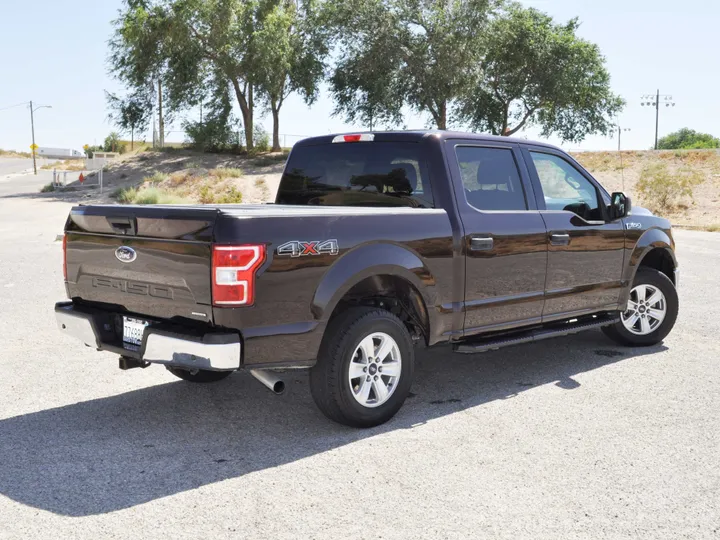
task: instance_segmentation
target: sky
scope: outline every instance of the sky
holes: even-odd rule
[[[618,121],[620,125],[629,130],[622,135],[622,149],[648,149],[654,144],[655,110],[641,105],[641,96],[657,92],[672,96],[676,107],[660,107],[660,136],[684,127],[720,136],[720,57],[718,43],[718,24],[720,20],[720,1],[709,0],[521,0],[525,4],[549,13],[560,23],[577,16],[582,24],[578,32],[580,36],[598,44],[607,61],[613,90],[628,102]],[[108,119],[104,91],[123,92],[106,67],[107,43],[121,0],[34,0],[30,2],[0,0],[0,112],[0,148],[28,151],[31,143],[30,111],[26,103],[32,99],[34,107],[50,105],[35,112],[35,139],[39,146],[80,149],[85,144],[99,144],[113,128]],[[332,116],[333,102],[324,87],[319,100],[310,108],[293,95],[281,110],[280,131],[288,144],[307,136],[364,129],[364,126],[346,124],[341,118]],[[547,140],[569,150],[603,150],[617,148],[617,137],[591,136],[581,143],[565,143],[553,137]],[[422,128],[428,125],[427,117],[409,113],[405,121],[408,128]],[[540,139],[538,130],[528,129],[517,136]],[[182,141],[183,135],[179,130],[168,135],[166,141]],[[270,132],[271,120],[269,115],[259,120]],[[187,116],[197,119],[200,111],[188,111]],[[179,122],[171,129],[180,130]]]

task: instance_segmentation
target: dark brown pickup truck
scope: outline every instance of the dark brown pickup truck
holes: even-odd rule
[[[473,353],[600,327],[613,340],[633,346],[657,344],[672,330],[678,310],[677,265],[669,222],[641,208],[630,209],[630,201],[621,193],[608,194],[576,161],[556,147],[520,140],[451,132],[385,132],[318,137],[302,141],[292,149],[273,205],[161,206],[79,206],[72,209],[65,228],[65,273],[68,298],[55,306],[59,329],[94,348],[118,353],[122,369],[162,363],[176,376],[191,382],[214,382],[245,368],[275,391],[283,391],[278,369],[310,367],[310,388],[317,405],[331,419],[354,426],[373,426],[389,420],[402,406],[412,383],[415,347],[450,343],[458,353]]]

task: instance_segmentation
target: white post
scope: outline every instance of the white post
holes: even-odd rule
[[[53,186],[57,186],[58,185],[57,178],[57,174],[56,169],[53,169]]]
[[[99,178],[100,194],[102,194],[103,188],[103,168],[100,168],[99,173]]]
[[[67,184],[67,171],[64,171],[63,174],[63,186],[66,186]]]

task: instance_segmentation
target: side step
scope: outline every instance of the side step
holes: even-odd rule
[[[506,334],[466,343],[454,345],[453,352],[464,354],[470,354],[495,350],[509,346],[539,341],[544,339],[569,335],[617,323],[620,319],[619,313],[610,315],[601,315],[581,318],[559,323],[551,323],[545,326],[512,334]]]

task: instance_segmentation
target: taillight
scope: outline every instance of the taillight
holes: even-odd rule
[[[212,288],[213,306],[252,305],[254,301],[255,283],[255,273],[265,260],[265,245],[251,245],[233,246],[213,245],[212,272],[213,279]]]
[[[63,252],[63,272],[64,280],[67,281],[67,235],[64,235],[63,238],[62,250]]]

